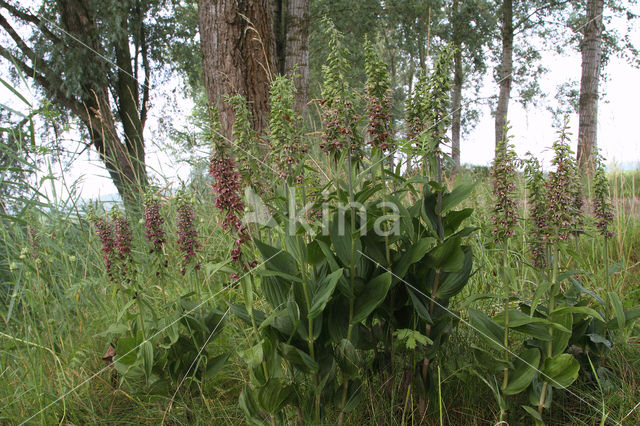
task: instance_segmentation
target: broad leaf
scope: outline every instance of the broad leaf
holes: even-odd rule
[[[618,294],[614,292],[609,292],[608,294],[610,303],[611,303],[616,318],[618,329],[624,329],[626,324],[626,320],[623,305],[621,300]]]
[[[419,296],[414,293],[413,289],[407,287],[407,291],[409,295],[415,310],[419,317],[426,321],[429,324],[433,324],[431,317],[428,310],[423,302],[421,301]]]
[[[509,380],[507,386],[502,389],[505,395],[512,395],[520,393],[527,388],[534,378],[537,373],[541,355],[539,350],[536,348],[530,348],[523,352],[514,362],[514,369],[509,371]]]
[[[571,354],[563,353],[550,358],[545,359],[541,369],[541,376],[543,380],[548,381],[554,388],[566,388],[574,382],[578,375],[580,367],[579,363]]]
[[[154,362],[154,357],[153,352],[154,354],[153,346],[149,340],[145,340],[142,344],[140,348],[142,361],[145,373],[146,379],[150,378]]]
[[[317,371],[319,367],[318,364],[310,355],[294,346],[284,343],[280,343],[279,347],[282,352],[284,357],[293,365],[302,371],[306,373],[310,373],[314,371]]]
[[[429,265],[436,269],[440,269],[446,272],[452,272],[459,271],[463,267],[465,259],[464,253],[461,247],[461,240],[457,236],[446,240],[441,244],[432,249],[428,253],[428,259]]]
[[[283,250],[266,244],[258,240],[254,240],[256,246],[259,250],[268,268],[274,271],[278,271],[295,276],[297,275],[296,263],[294,259],[290,254]]]
[[[472,191],[476,185],[476,183],[467,183],[458,185],[450,192],[443,195],[442,200],[442,204],[441,213],[443,214],[455,207],[460,203],[466,199]]]
[[[311,307],[307,315],[311,319],[317,317],[325,309],[326,305],[334,291],[338,280],[342,277],[343,269],[338,269],[322,279],[318,286],[311,303]]]
[[[440,285],[437,292],[437,297],[441,299],[447,299],[453,297],[461,291],[467,283],[471,274],[473,263],[473,256],[471,248],[467,246],[462,246],[462,250],[464,254],[464,260],[462,268],[458,271],[448,273]]]
[[[368,317],[384,300],[391,284],[391,275],[388,271],[380,275],[379,275],[367,284],[363,292],[355,299],[354,314],[350,323],[357,323],[362,321]]]
[[[483,338],[495,348],[501,350],[503,349],[504,335],[504,328],[495,322],[483,312],[469,308],[469,313],[470,323],[474,329],[480,333]]]

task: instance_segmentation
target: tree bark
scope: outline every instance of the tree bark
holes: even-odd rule
[[[284,75],[286,72],[285,66],[286,60],[287,32],[287,6],[288,0],[271,0],[272,14],[272,18],[274,30],[275,50],[275,62],[277,71],[280,75]]]
[[[579,123],[577,157],[580,169],[585,172],[590,172],[593,161],[593,152],[597,145],[597,127],[598,91],[602,52],[603,10],[604,0],[587,0],[586,23],[584,30],[584,37],[581,47],[582,64],[581,69],[581,81],[579,101]]]
[[[231,138],[234,118],[233,108],[223,100],[228,95],[241,94],[248,100],[253,117],[253,129],[260,134],[267,126],[267,117],[269,109],[269,89],[273,74],[277,71],[275,64],[275,44],[271,5],[268,0],[199,0],[199,26],[203,59],[204,83],[211,106],[218,109],[223,132],[226,137]]]
[[[132,60],[129,48],[128,37],[122,37],[117,43],[115,48],[116,54],[116,63],[118,67],[117,74],[118,78],[116,89],[118,96],[118,112],[123,128],[125,145],[132,158],[132,167],[135,174],[135,181],[145,186],[146,182],[143,178],[146,174],[144,158],[145,157],[143,131],[143,127],[140,115],[139,104],[139,93],[138,84],[133,75]]]
[[[306,107],[308,101],[307,96],[309,72],[309,0],[287,0],[287,18],[285,69],[286,73],[291,75],[296,89],[296,108],[299,113],[303,113]]]
[[[116,60],[118,67],[118,81],[116,89],[118,95],[119,109],[126,140],[124,145],[119,138],[109,99],[109,90],[107,86],[97,87],[90,85],[85,88],[86,96],[81,105],[73,108],[87,127],[93,144],[104,163],[123,201],[128,208],[135,207],[140,199],[139,195],[147,182],[141,122],[137,107],[138,87],[132,76],[131,61],[127,39],[116,46]],[[96,24],[89,3],[85,0],[58,0],[62,21],[67,31],[92,49],[87,52],[87,60],[104,64],[103,58],[96,53],[101,50],[96,32]],[[126,43],[126,50],[121,46]]]
[[[453,39],[455,52],[453,57],[454,63],[454,75],[451,100],[452,99],[452,149],[451,156],[456,169],[460,167],[460,147],[462,96],[463,75],[462,56],[462,46],[459,26],[460,24],[457,16],[458,10],[458,0],[453,0],[452,8],[453,12],[452,22],[453,24]]]
[[[507,122],[508,106],[509,103],[513,68],[513,40],[514,36],[513,23],[513,9],[512,0],[503,0],[501,11],[502,13],[501,22],[502,50],[499,87],[500,87],[495,119],[495,138],[496,150],[504,135],[504,129]]]

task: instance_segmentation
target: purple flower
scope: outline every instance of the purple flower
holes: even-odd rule
[[[514,194],[516,178],[516,166],[517,158],[512,145],[508,144],[508,140],[505,135],[505,140],[500,142],[492,167],[491,172],[493,193],[495,200],[494,214],[492,217],[494,227],[493,232],[496,242],[503,242],[513,235],[518,216],[516,208],[516,203]]]
[[[112,217],[114,226],[114,242],[116,250],[121,261],[131,261],[131,249],[133,238],[132,230],[128,219],[120,213],[119,209],[115,207],[112,213]]]
[[[245,205],[241,197],[241,176],[235,169],[235,163],[226,154],[224,150],[220,149],[211,157],[209,168],[209,172],[213,179],[212,189],[216,195],[215,207],[225,213],[222,225],[223,229],[234,231],[237,235],[231,255],[233,263],[240,263],[242,255],[242,246],[249,238],[246,227],[240,219],[240,215],[244,210]]]
[[[555,155],[553,160],[556,170],[550,174],[550,178],[547,188],[547,195],[549,223],[551,229],[550,236],[551,242],[567,240],[571,234],[579,232],[582,225],[582,197],[577,174],[577,169],[573,154],[568,144],[567,124],[560,132],[559,140],[553,144]]]
[[[145,234],[148,241],[152,243],[153,247],[152,252],[161,252],[163,244],[166,242],[165,231],[163,230],[164,218],[161,214],[161,204],[159,199],[151,195],[147,195],[145,198],[144,210],[145,228]]]
[[[548,211],[547,203],[546,184],[545,179],[538,160],[533,157],[528,153],[531,157],[526,161],[525,174],[527,181],[527,187],[529,194],[528,202],[530,206],[530,219],[531,217],[530,232],[531,238],[529,242],[533,265],[543,269],[546,265],[546,251],[547,245],[550,239],[550,230],[547,219]]]
[[[372,147],[377,148],[384,152],[390,149],[391,135],[390,128],[392,120],[391,113],[391,102],[388,92],[383,99],[372,95],[367,96],[367,115],[369,120],[367,132],[369,136],[369,143]]]
[[[597,219],[596,223],[596,227],[599,231],[601,235],[608,239],[612,238],[615,234],[608,228],[614,217],[614,215],[609,193],[609,184],[606,175],[603,163],[603,159],[599,153],[596,153],[595,158],[595,163],[596,167],[593,182],[595,196],[594,203],[594,215]]]
[[[91,213],[91,220],[95,229],[101,244],[101,246],[106,272],[110,280],[113,282],[114,278],[111,267],[113,259],[115,252],[114,253],[115,242],[112,227],[106,217],[98,217]]]

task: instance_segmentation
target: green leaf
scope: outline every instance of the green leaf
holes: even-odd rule
[[[493,353],[475,345],[471,345],[470,347],[476,360],[478,364],[485,368],[494,373],[502,372],[504,368],[508,368],[513,369],[513,363],[497,357]]]
[[[606,304],[604,300],[594,292],[590,290],[586,289],[573,277],[569,277],[570,282],[571,282],[574,287],[579,293],[583,294],[587,294],[594,298],[597,302],[604,306]]]
[[[132,366],[135,362],[137,358],[137,355],[135,350],[138,344],[138,340],[133,337],[120,337],[117,342],[116,349],[116,356],[114,356],[114,360],[128,366]]]
[[[559,325],[566,329],[566,331],[555,329],[553,335],[553,342],[552,347],[553,351],[552,355],[556,355],[564,352],[572,335],[573,316],[569,311],[564,313],[553,313],[550,317],[550,321],[555,325]]]
[[[625,319],[626,325],[628,325],[640,316],[640,306],[633,308],[625,312]]]
[[[609,300],[613,308],[615,315],[618,327],[618,329],[624,329],[626,324],[626,320],[623,305],[621,300],[617,293],[613,292],[608,292]]]
[[[266,269],[267,270],[262,270],[258,271],[258,275],[265,277],[278,277],[288,281],[299,282],[300,284],[303,280],[299,277],[291,275],[281,271],[270,270]]]
[[[333,272],[322,279],[322,280],[318,285],[316,292],[313,296],[310,309],[307,315],[310,320],[320,315],[325,308],[329,299],[332,295],[337,284],[343,273],[343,269],[338,269],[337,271]]]
[[[540,324],[527,324],[517,327],[513,327],[513,329],[519,332],[533,337],[539,340],[544,341],[551,341],[552,337],[548,330],[548,326]]]
[[[225,354],[222,354],[211,358],[207,360],[206,370],[203,376],[208,379],[212,379],[216,377],[222,369],[230,356],[230,352]]]
[[[470,324],[474,327],[490,345],[497,349],[501,350],[503,349],[504,335],[504,328],[495,322],[483,312],[473,309],[469,309]]]
[[[426,321],[429,324],[433,324],[431,317],[428,310],[424,304],[411,288],[407,287],[407,291],[409,295],[415,310],[419,317]]]
[[[593,343],[600,344],[604,344],[609,350],[612,346],[612,342],[607,339],[601,335],[596,333],[592,333],[590,334],[586,334],[586,335]]]
[[[16,96],[24,103],[28,106],[31,107],[31,105],[27,99],[15,88],[15,85],[11,84],[5,80],[1,78],[0,79],[0,83],[1,83]]]
[[[274,271],[282,272],[295,277],[297,273],[296,263],[294,258],[290,254],[283,250],[266,244],[258,240],[254,240],[256,246],[260,252],[268,268]]]
[[[514,395],[521,392],[527,388],[534,378],[537,372],[540,361],[540,351],[536,348],[531,348],[524,351],[520,357],[514,361],[514,370],[510,371],[508,385],[502,389],[505,395]]]
[[[462,210],[456,211],[452,211],[446,215],[443,219],[443,226],[445,230],[445,235],[449,235],[455,232],[464,220],[471,216],[474,210],[473,208],[467,208]]]
[[[301,236],[291,235],[287,232],[285,234],[284,241],[287,252],[301,265],[305,263],[307,258],[306,244]]]
[[[335,258],[335,257],[328,244],[320,239],[315,240],[323,253],[332,271],[336,271],[336,270],[340,269],[339,265]]]
[[[351,261],[352,251],[355,257],[361,250],[361,243],[359,239],[352,240],[350,218],[348,217],[344,217],[340,220],[340,212],[336,212],[333,219],[329,225],[330,237],[338,258],[347,263]],[[351,246],[355,243],[354,247]]]
[[[145,373],[147,379],[151,377],[152,367],[153,369],[154,358],[153,354],[154,352],[153,347],[150,341],[146,340],[142,343],[140,348],[142,357],[142,361]]]
[[[361,367],[357,353],[355,348],[351,342],[345,338],[340,341],[340,342],[335,348],[334,356],[337,364],[339,366],[342,376],[348,378],[357,376]]]
[[[428,252],[428,260],[430,265],[435,269],[439,269],[446,272],[454,272],[459,271],[463,267],[465,259],[465,255],[461,247],[461,241],[459,237],[453,237],[448,239]]]
[[[366,285],[364,291],[355,299],[354,314],[351,320],[351,324],[360,322],[367,318],[384,300],[387,294],[391,284],[391,276],[390,272],[385,272],[372,280]]]
[[[509,327],[514,328],[529,324],[549,324],[549,321],[545,319],[537,317],[532,317],[521,312],[521,311],[515,309],[511,309],[508,311]],[[492,318],[500,325],[505,325],[505,312],[502,312]]]
[[[356,408],[362,399],[363,395],[363,387],[362,383],[358,380],[354,380],[349,384],[348,389],[348,398],[343,410],[346,414]]]
[[[263,344],[264,343],[260,342],[255,345],[245,350],[239,352],[240,357],[244,359],[247,363],[250,369],[254,368],[262,363],[264,357],[263,350]]]
[[[435,242],[435,238],[431,237],[426,237],[421,239],[416,243],[412,245],[407,252],[408,257],[409,265],[413,264],[421,260],[432,247],[434,242]]]
[[[399,329],[394,332],[394,336],[400,341],[404,343],[406,348],[410,350],[414,350],[419,345],[425,346],[429,344],[433,344],[432,340],[418,331],[410,329]]]
[[[437,234],[438,218],[435,210],[437,203],[437,198],[436,194],[432,192],[429,185],[424,185],[423,198],[421,206],[422,207],[421,211],[423,218],[427,224],[431,225],[431,231],[435,234]]]
[[[568,312],[587,315],[595,318],[599,320],[604,322],[604,320],[600,314],[596,311],[594,309],[583,306],[562,306],[552,311],[552,314],[557,314],[561,313]]]
[[[460,203],[466,199],[472,191],[476,185],[476,183],[468,183],[466,184],[461,184],[457,186],[450,192],[443,195],[442,199],[442,203],[441,214],[443,214],[455,207]]]
[[[394,195],[390,194],[386,196],[386,200],[396,206],[400,214],[401,226],[404,230],[403,234],[408,235],[413,242],[415,232],[413,224],[413,219],[411,215],[408,210],[400,200],[399,198]]]
[[[532,300],[530,312],[530,316],[533,316],[535,312],[541,298],[549,289],[552,285],[552,281],[544,281],[537,286]]]
[[[274,379],[272,378],[264,385],[257,389],[257,398],[260,405],[267,413],[274,414],[281,410],[287,403],[294,390],[292,385],[286,385],[282,379]]]
[[[306,373],[310,373],[318,370],[319,366],[318,364],[310,355],[294,346],[281,342],[278,346],[282,352],[284,357],[293,365],[302,371]]]
[[[465,286],[468,282],[471,274],[473,263],[473,254],[471,248],[467,246],[462,246],[462,250],[464,254],[464,259],[462,267],[459,271],[447,273],[439,287],[437,293],[437,297],[441,299],[448,299],[458,294]]]
[[[522,404],[522,408],[534,419],[536,426],[543,425],[544,425],[544,423],[541,414],[535,409],[529,406],[523,405]]]
[[[579,375],[580,364],[571,354],[563,353],[550,358],[545,359],[541,369],[541,375],[543,380],[547,381],[555,388],[561,389],[567,387],[573,383]]]
[[[258,422],[254,419],[259,416],[261,411],[256,400],[257,398],[257,391],[245,386],[240,394],[238,403],[240,407],[245,413],[248,419],[250,425],[262,425],[262,422]]]

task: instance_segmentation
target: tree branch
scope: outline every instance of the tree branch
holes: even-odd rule
[[[35,64],[35,54],[33,50],[28,46],[3,15],[0,14],[0,25],[8,34],[14,41],[22,53],[26,56]]]
[[[84,106],[79,102],[68,98],[60,91],[52,87],[48,78],[44,75],[40,73],[23,61],[17,58],[8,50],[0,45],[0,55],[13,63],[47,92],[51,94],[58,103],[62,106],[69,109],[73,113],[77,115],[86,125],[94,125],[94,119]]]
[[[48,36],[50,40],[56,43],[61,42],[61,39],[52,32],[45,26],[42,24],[42,20],[36,16],[22,10],[15,6],[10,4],[6,1],[0,0],[0,6],[6,9],[11,15],[20,19],[26,22],[34,23],[38,27],[41,32]]]
[[[142,129],[144,129],[147,117],[149,97],[150,73],[150,68],[148,54],[148,50],[146,40],[146,35],[144,29],[144,23],[141,23],[140,36],[141,34],[141,46],[142,64],[144,71],[143,93],[143,97],[141,105],[140,118]]]
[[[571,0],[564,0],[558,3],[552,1],[544,5],[537,8],[532,12],[528,15],[519,20],[513,27],[514,33],[517,33],[520,26],[528,22],[532,16],[536,15],[542,11],[549,8],[554,7],[561,6],[569,2]]]

